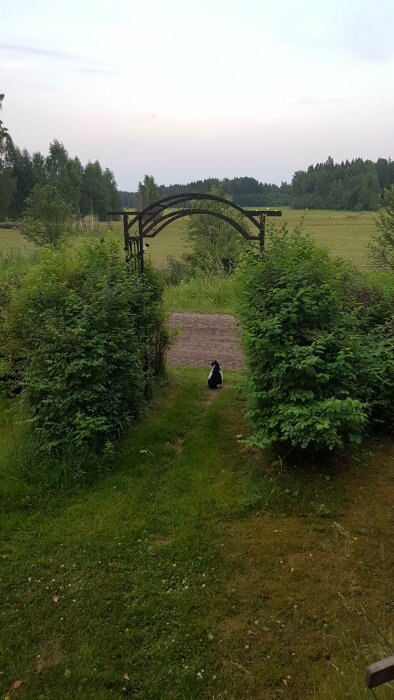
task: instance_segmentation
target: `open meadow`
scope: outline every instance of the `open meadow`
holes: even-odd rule
[[[325,210],[310,210],[306,212],[299,210],[293,210],[287,207],[282,207],[283,215],[281,219],[271,219],[277,227],[286,222],[290,229],[298,225],[303,216],[304,228],[310,232],[319,245],[327,248],[331,254],[341,256],[363,267],[368,265],[368,245],[375,231],[376,212],[360,212]],[[187,217],[171,224],[155,238],[149,240],[149,250],[148,255],[154,264],[161,265],[165,264],[167,257],[180,258],[188,249],[188,244],[186,239]],[[17,230],[0,229],[0,252],[4,253],[10,250],[30,251],[32,247],[20,234]],[[122,223],[116,220],[113,224],[113,233],[121,240],[123,235]],[[86,232],[80,235],[87,238],[99,235],[94,232]],[[101,224],[101,234],[108,230],[107,226]]]
[[[160,386],[150,409],[117,443],[110,443],[93,467],[90,453],[56,458],[35,454],[21,424],[17,398],[0,403],[0,598],[0,698],[7,700],[102,700],[126,698],[137,700],[366,700],[373,697],[363,686],[366,665],[393,653],[393,561],[394,445],[390,436],[369,438],[353,452],[305,462],[300,455],[291,462],[241,442],[249,435],[240,388],[245,380],[241,370],[225,371],[224,389],[214,393],[206,387],[207,368],[168,366],[166,382]],[[307,213],[304,224],[321,245],[361,266],[367,265],[367,245],[374,231],[374,213],[313,211]],[[232,278],[198,280],[165,290],[166,311],[234,312],[237,296]],[[182,219],[150,242],[149,254],[156,265],[164,265],[168,255],[178,258],[187,251],[186,221]],[[0,254],[32,251],[17,230],[0,230]],[[394,683],[379,687],[375,696],[385,700],[393,697]],[[291,229],[298,223],[302,212],[282,209]],[[120,222],[112,232],[122,238]],[[84,238],[102,235],[86,232]]]

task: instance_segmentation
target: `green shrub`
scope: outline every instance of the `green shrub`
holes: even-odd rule
[[[249,225],[241,213],[226,203],[214,200],[206,200],[202,202],[198,200],[192,203],[192,209],[204,209],[212,212],[212,215],[202,214],[195,214],[189,218],[187,228],[187,238],[190,244],[191,251],[187,257],[193,269],[202,271],[208,275],[225,274],[232,274],[242,259],[245,252],[249,245],[239,232],[229,223],[219,218],[215,214],[226,216],[247,229]],[[231,203],[231,197],[223,193],[221,187],[212,186],[209,194],[224,198]]]
[[[341,296],[343,304],[349,313],[354,315],[360,338],[358,353],[360,359],[358,383],[360,393],[369,404],[370,410],[370,422],[376,426],[390,429],[394,424],[393,401],[394,395],[394,275],[389,272],[362,272],[347,264],[341,282]]]
[[[18,345],[12,337],[7,333],[7,326],[4,322],[8,313],[11,301],[13,289],[20,285],[22,277],[37,258],[36,253],[33,252],[27,255],[23,255],[18,252],[10,252],[5,254],[0,252],[0,397],[11,397],[20,391],[21,383],[21,375],[22,357]]]
[[[195,269],[193,269],[187,255],[183,255],[181,261],[171,256],[167,256],[166,265],[159,269],[159,273],[161,278],[166,286],[177,286],[185,282],[189,282],[193,278],[196,273]]]
[[[72,207],[61,196],[56,187],[49,185],[40,185],[36,184],[33,188],[26,200],[24,214],[20,226],[21,233],[30,241],[39,246],[51,247],[55,247],[59,246],[66,236],[69,235],[73,228],[72,219]]]
[[[379,212],[375,220],[377,232],[370,246],[371,257],[377,267],[389,270],[394,271],[394,184],[389,187],[384,189],[383,196],[383,207]]]
[[[264,258],[255,253],[249,255],[240,275],[240,310],[249,376],[247,412],[255,431],[248,443],[263,447],[286,443],[303,448],[333,449],[359,443],[371,420],[379,420],[385,425],[392,413],[394,389],[394,349],[393,336],[387,333],[387,308],[378,293],[374,319],[365,324],[364,303],[358,298],[352,272],[342,260],[331,259],[325,251],[317,248],[309,237],[299,230],[289,233],[284,226],[277,234],[273,231]]]
[[[168,341],[161,301],[161,288],[153,271],[148,267],[143,277],[133,274],[122,261],[119,244],[114,241],[95,241],[85,243],[73,250],[49,250],[42,253],[40,260],[24,277],[20,286],[14,289],[4,325],[9,342],[23,355],[22,383],[27,415],[34,435],[42,447],[48,451],[72,445],[79,447],[88,444],[99,447],[113,434],[123,429],[129,420],[141,414],[155,381],[164,372],[164,358]]]

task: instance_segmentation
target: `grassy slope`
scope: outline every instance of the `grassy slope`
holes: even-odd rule
[[[112,474],[104,475],[94,486],[76,484],[70,496],[59,482],[49,490],[46,478],[8,473],[7,452],[2,454],[2,543],[0,648],[2,652],[0,692],[9,698],[98,699],[129,697],[140,700],[271,699],[285,697],[323,700],[362,696],[364,665],[393,651],[389,623],[393,594],[389,575],[391,543],[389,524],[393,491],[392,472],[394,453],[388,444],[362,456],[359,462],[329,475],[321,466],[314,472],[272,472],[256,453],[244,449],[236,439],[243,431],[241,402],[231,386],[238,383],[239,373],[227,373],[226,388],[216,395],[204,387],[205,370],[176,368],[170,370],[170,384],[149,416],[124,443]],[[391,697],[392,689],[385,688],[378,697]],[[11,689],[14,681],[24,681],[18,690]],[[3,422],[3,437],[10,427]]]

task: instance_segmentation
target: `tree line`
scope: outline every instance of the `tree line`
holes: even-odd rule
[[[64,202],[69,205],[75,217],[79,220],[88,215],[102,220],[107,219],[107,211],[123,208],[113,172],[107,168],[103,169],[98,161],[90,162],[83,166],[78,157],[71,158],[63,144],[56,140],[49,145],[49,152],[46,157],[41,152],[30,153],[25,149],[20,149],[13,141],[7,129],[0,119],[0,220],[21,218],[25,209],[25,204],[35,188],[50,185],[55,188]],[[0,94],[0,110],[4,96]]]
[[[391,159],[380,158],[375,162],[358,158],[351,161],[347,160],[337,164],[329,156],[326,162],[308,166],[306,171],[300,170],[295,173],[290,184],[283,181],[280,186],[269,183],[263,183],[251,177],[226,178],[222,180],[211,178],[190,182],[186,184],[157,185],[151,176],[145,176],[144,181],[139,183],[137,192],[120,191],[123,207],[142,209],[150,203],[162,197],[189,192],[208,193],[213,188],[219,188],[231,196],[233,201],[242,206],[283,206],[288,205],[296,209],[328,209],[360,211],[365,210],[377,210],[383,203],[384,190],[394,184],[394,163]]]
[[[375,162],[358,158],[351,161],[346,160],[337,165],[330,156],[325,163],[320,163],[314,166],[310,165],[306,171],[298,171],[294,174],[291,185],[290,205],[297,209],[328,209],[360,211],[365,210],[377,210],[382,203],[383,192],[394,183],[394,162],[390,159],[380,158]]]
[[[160,185],[156,184],[153,177],[146,175],[143,182],[139,183],[137,192],[120,191],[123,207],[142,209],[157,199],[172,195],[190,192],[197,193],[208,193],[214,188],[218,188],[227,194],[231,196],[233,202],[242,206],[284,206],[289,204],[291,186],[283,181],[280,186],[273,184],[262,183],[252,177],[225,178],[221,180],[217,178],[210,178],[190,182],[186,184]]]

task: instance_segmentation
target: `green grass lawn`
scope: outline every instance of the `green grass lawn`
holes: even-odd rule
[[[74,469],[75,482],[64,481],[60,465],[57,474],[45,474],[45,465],[35,472],[12,445],[11,425],[2,407],[0,427],[1,579],[0,697],[100,700],[128,697],[140,700],[270,699],[333,700],[364,697],[363,680],[365,665],[392,652],[392,591],[390,518],[393,499],[393,448],[388,444],[370,447],[353,462],[286,471],[278,465],[270,467],[258,452],[243,447],[237,439],[245,433],[241,400],[236,390],[241,375],[227,371],[225,389],[213,394],[205,387],[206,371],[192,368],[171,368],[168,387],[157,400],[147,419],[125,437],[111,470],[92,480]],[[394,689],[385,687],[378,696],[389,699]]]

